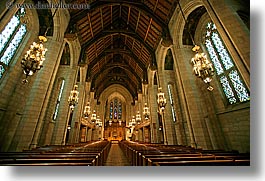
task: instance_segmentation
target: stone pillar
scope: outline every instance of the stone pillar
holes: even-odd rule
[[[17,130],[16,129],[16,134],[14,138],[14,142],[11,149],[19,150],[33,148],[37,145],[40,132],[42,125],[45,112],[47,108],[48,101],[51,91],[52,86],[53,88],[54,73],[55,75],[58,67],[57,60],[62,48],[63,43],[59,41],[56,41],[48,37],[48,41],[44,44],[48,49],[46,56],[46,60],[42,69],[36,73],[36,80],[34,83],[30,92],[30,95],[25,106],[24,115]]]
[[[143,130],[144,129],[140,128],[138,130],[139,137],[138,135],[139,141],[143,142],[141,141],[144,141],[143,136]]]
[[[148,92],[149,106],[150,114],[150,118],[151,136],[151,142],[154,143],[159,143],[160,138],[159,131],[159,125],[158,114],[157,110],[158,110],[156,98],[157,94],[157,85],[150,85],[149,83]],[[153,74],[152,75],[153,77]]]
[[[87,131],[87,141],[91,141],[92,139],[92,129],[90,127]]]

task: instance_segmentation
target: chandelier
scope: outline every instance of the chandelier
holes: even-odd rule
[[[193,71],[196,76],[200,78],[208,85],[207,89],[210,91],[214,90],[213,89],[213,88],[210,84],[210,83],[212,80],[212,76],[214,75],[214,71],[212,63],[209,61],[204,53],[199,53],[199,51],[200,47],[197,45],[195,45],[192,50],[197,53],[195,55],[191,60],[192,65],[193,63]]]
[[[73,111],[76,104],[78,104],[78,96],[79,92],[77,90],[78,85],[75,85],[74,88],[75,89],[70,92],[70,95],[68,99],[69,104],[71,111]]]
[[[132,118],[131,125],[134,126],[136,125],[135,117],[133,116]]]
[[[157,111],[161,114],[164,112],[166,104],[167,103],[166,100],[164,93],[162,92],[162,88],[160,87],[159,86],[158,91],[159,91],[157,95],[157,102],[159,111]]]
[[[141,120],[141,116],[139,110],[136,115],[136,120],[137,124],[140,124]]]
[[[102,123],[99,117],[100,116],[97,116],[96,123],[97,126],[101,127],[102,125]]]
[[[214,89],[210,84],[213,74],[214,76],[214,71],[213,67],[211,63],[207,58],[207,56],[203,53],[199,53],[200,46],[196,45],[194,40],[193,37],[189,31],[188,32],[189,34],[194,46],[192,49],[195,53],[196,52],[195,56],[191,59],[191,63],[193,64],[193,71],[196,76],[200,78],[208,85],[207,89],[210,91],[212,91]],[[182,16],[186,24],[188,23],[185,17],[184,13],[182,9],[179,1],[178,0],[178,5],[179,5]]]
[[[92,116],[91,114],[91,119],[92,123],[95,123],[97,119],[96,111],[94,109]]]
[[[130,119],[128,126],[131,127],[132,127],[132,123]]]
[[[23,80],[23,83],[27,83],[27,77],[33,75],[36,71],[41,69],[43,66],[43,62],[45,59],[45,53],[47,52],[47,48],[44,47],[43,43],[47,41],[47,38],[44,36],[39,36],[39,41],[38,43],[34,42],[33,43],[30,47],[30,48],[22,59],[21,64],[23,71],[26,76],[26,79]]]
[[[84,109],[84,117],[87,118],[88,118],[91,112],[90,109],[90,104],[88,101]]]
[[[147,103],[145,103],[143,111],[143,114],[146,120],[148,120],[150,115],[149,108],[147,105]]]

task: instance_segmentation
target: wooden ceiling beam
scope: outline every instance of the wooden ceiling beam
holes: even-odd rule
[[[153,10],[154,13],[157,7],[158,1],[160,0],[157,0]]]
[[[75,22],[85,16],[86,14],[95,9],[100,8],[104,6],[124,5],[126,6],[133,7],[140,11],[145,13],[147,16],[151,18],[155,21],[162,27],[168,26],[167,25],[168,22],[164,22],[166,21],[160,18],[162,17],[156,16],[153,12],[153,10],[149,9],[145,4],[141,2],[137,2],[129,0],[97,0],[91,3],[90,4],[90,8],[88,9],[84,9],[79,11],[73,15],[72,16],[71,21],[74,22]]]
[[[94,37],[92,26],[90,15],[89,12],[87,15],[89,22],[90,29],[92,37]]]
[[[128,27],[129,24],[130,16],[131,8],[132,7],[129,7],[128,12],[127,22],[126,23]]]
[[[150,28],[150,27],[152,23],[152,18],[151,18],[145,35],[144,41],[146,41],[146,39],[148,35]]]
[[[86,49],[92,45],[100,39],[101,39],[107,36],[112,35],[119,34],[123,35],[128,36],[136,40],[145,46],[145,47],[148,51],[151,56],[152,62],[152,64],[156,64],[155,51],[152,47],[151,47],[145,42],[143,40],[138,34],[130,31],[125,30],[121,30],[120,29],[116,30],[106,30],[101,32],[94,36],[94,38],[89,41],[88,41],[82,45],[82,49],[86,50]]]
[[[126,72],[132,73],[130,74],[134,76],[135,77],[131,77],[130,80],[135,80],[138,82],[131,81],[134,82],[136,85],[141,83],[143,78],[144,77],[139,77],[136,73],[134,69],[133,69],[129,66],[125,67],[120,65],[115,65],[111,66],[105,66],[103,67],[99,70],[98,71],[95,75],[91,75],[92,77],[92,82],[94,81],[93,85],[98,86],[94,84],[96,83],[96,80],[100,77],[98,76],[106,74],[104,75],[106,76],[102,76],[101,79],[102,80],[107,79],[105,78],[108,74],[108,70],[109,71],[115,68],[120,68]]]
[[[137,29],[139,24],[140,16],[141,12],[139,11],[136,24],[135,31],[136,33],[137,31]]]
[[[102,8],[100,8],[101,21],[102,31],[104,29],[104,25],[103,18]]]

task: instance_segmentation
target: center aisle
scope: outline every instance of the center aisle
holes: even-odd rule
[[[125,156],[118,143],[112,143],[111,146],[106,162],[105,161],[104,166],[131,166],[130,162],[128,160]]]

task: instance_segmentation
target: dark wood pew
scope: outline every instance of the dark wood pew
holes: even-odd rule
[[[99,141],[87,144],[82,143],[82,144],[69,145],[63,146],[53,146],[35,149],[30,151],[18,152],[4,152],[0,153],[0,165],[26,165],[24,166],[37,165],[41,166],[44,165],[56,165],[60,166],[67,165],[71,166],[74,165],[81,166],[79,165],[90,166],[99,166],[103,164],[107,157],[109,151],[110,145],[110,141]]]
[[[153,162],[153,165],[158,166],[237,166],[233,160],[192,160],[188,161],[175,161],[165,162],[167,161],[159,162]]]
[[[25,163],[21,164],[15,163],[17,164],[4,164],[1,166],[93,166],[92,163]]]
[[[123,141],[119,143],[122,149],[133,165],[138,166],[147,166],[145,165],[154,166],[166,166],[170,165],[174,166],[183,165],[190,165],[194,166],[198,165],[205,166],[222,166],[220,165],[227,166],[246,166],[250,165],[250,158],[248,153],[244,154],[241,154],[237,151],[212,150],[207,150],[197,149],[187,146],[175,145],[147,144],[128,141]]]

